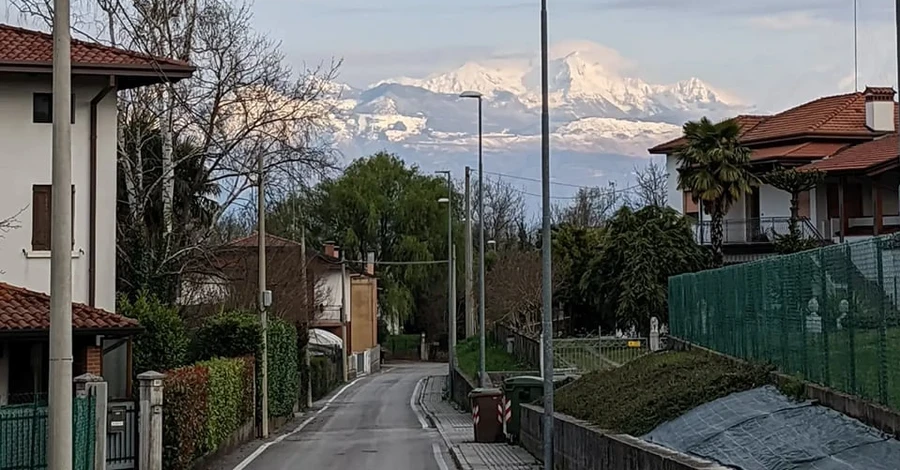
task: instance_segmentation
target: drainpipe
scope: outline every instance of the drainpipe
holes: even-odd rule
[[[115,76],[110,76],[108,84],[90,101],[90,147],[89,151],[90,169],[90,178],[89,191],[90,195],[89,224],[89,298],[88,305],[96,308],[96,279],[97,255],[96,251],[97,243],[97,230],[96,226],[97,220],[97,162],[98,114],[97,109],[98,105],[116,86],[116,80]]]

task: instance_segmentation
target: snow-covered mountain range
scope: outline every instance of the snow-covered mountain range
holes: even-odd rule
[[[475,100],[458,98],[460,92],[473,90],[483,93],[484,151],[504,159],[536,154],[540,147],[540,68],[538,60],[514,58],[469,62],[455,69],[420,78],[401,77],[383,80],[360,90],[342,84],[335,108],[333,135],[336,143],[348,154],[361,154],[384,149],[396,152],[421,164],[451,158],[454,153],[472,153],[477,142],[477,111]],[[629,74],[616,53],[596,44],[581,42],[573,45],[562,45],[552,48],[549,67],[549,87],[551,118],[551,144],[555,153],[584,156],[613,155],[631,157],[646,156],[648,147],[677,136],[684,121],[705,115],[720,118],[747,110],[740,100],[715,89],[696,77],[670,84],[652,84]]]

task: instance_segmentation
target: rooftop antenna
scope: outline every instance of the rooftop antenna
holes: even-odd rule
[[[854,26],[853,32],[854,36],[854,69],[855,91],[858,92],[859,90],[859,82],[858,59],[858,0],[853,0],[854,18],[853,24]]]

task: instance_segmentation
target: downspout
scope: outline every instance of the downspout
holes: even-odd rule
[[[97,109],[98,105],[116,86],[116,80],[115,76],[110,76],[108,84],[90,101],[90,142],[89,155],[90,165],[90,177],[89,192],[90,196],[89,223],[89,297],[88,305],[96,308],[96,281],[97,255],[96,251],[97,243],[97,187],[98,147],[97,143],[98,135],[98,114]]]

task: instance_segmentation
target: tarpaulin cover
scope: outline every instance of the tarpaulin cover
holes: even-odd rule
[[[789,399],[771,385],[734,394],[700,406],[677,418],[661,425],[643,437],[646,440],[685,453],[716,461],[724,465],[744,470],[895,470],[900,468],[900,443],[889,436],[831,409]]]

